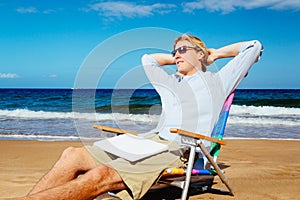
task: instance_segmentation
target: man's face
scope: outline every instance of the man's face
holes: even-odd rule
[[[182,74],[183,75],[188,75],[186,76],[192,75],[201,68],[201,63],[199,60],[199,59],[202,55],[198,50],[197,52],[194,48],[190,48],[195,46],[191,44],[191,43],[185,40],[181,40],[183,41],[178,41],[176,45],[175,46],[175,50],[178,50],[176,49],[180,48],[186,51],[179,51],[181,50],[175,52],[175,59],[178,70],[178,72]]]

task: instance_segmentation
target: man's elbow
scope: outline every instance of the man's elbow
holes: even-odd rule
[[[254,40],[253,43],[254,41],[254,46],[255,50],[259,53],[258,54],[256,58],[255,62],[257,62],[261,59],[260,58],[262,55],[264,48],[262,44],[259,40]]]

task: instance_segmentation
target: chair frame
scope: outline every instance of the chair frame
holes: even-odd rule
[[[226,144],[223,138],[227,121],[229,115],[229,111],[234,97],[234,92],[232,92],[226,100],[224,104],[217,123],[215,126],[213,131],[210,137],[180,129],[176,128],[171,128],[170,131],[172,133],[180,134],[182,143],[187,145],[190,149],[189,158],[187,168],[185,174],[186,177],[184,181],[172,183],[170,184],[181,188],[182,190],[181,200],[185,200],[187,197],[192,175],[193,167],[196,154],[196,148],[199,147],[204,155],[208,160],[212,168],[220,178],[222,182],[227,188],[232,196],[234,196],[234,191],[228,180],[216,162],[218,157],[221,146]],[[137,132],[128,131],[121,129],[104,126],[98,125],[94,125],[93,128],[99,129],[103,131],[115,133],[119,134],[123,134],[127,133],[137,135]],[[203,140],[209,141],[213,144],[211,149],[211,153],[208,152],[203,143]],[[167,169],[162,173],[162,177],[165,173]]]

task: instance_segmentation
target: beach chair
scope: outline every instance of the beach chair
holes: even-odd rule
[[[189,132],[181,129],[173,128],[170,131],[170,132],[182,135],[182,143],[187,145],[189,148],[189,152],[188,163],[186,168],[169,168],[164,170],[161,175],[157,183],[161,184],[165,184],[178,187],[182,189],[181,199],[184,200],[187,198],[191,180],[192,176],[201,176],[205,175],[212,176],[218,175],[221,180],[226,186],[229,194],[234,195],[234,192],[223,172],[217,164],[216,162],[220,152],[221,146],[225,144],[223,138],[227,121],[229,115],[229,111],[234,97],[234,93],[231,93],[226,100],[220,113],[219,118],[212,132],[210,137],[205,136],[198,133]],[[119,134],[129,133],[130,134],[138,134],[138,133],[115,128],[105,126],[95,125],[93,127],[104,131],[111,132]],[[211,148],[209,153],[203,144],[203,140],[211,141]],[[200,158],[195,160],[196,154],[200,149],[206,159]],[[200,186],[202,190],[206,190],[209,188],[206,186]],[[178,180],[178,176],[184,177],[184,179]],[[207,169],[207,164],[211,166]]]

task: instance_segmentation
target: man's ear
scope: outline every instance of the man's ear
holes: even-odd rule
[[[202,61],[202,60],[205,56],[204,52],[203,51],[199,51],[197,54],[198,58],[198,60]]]

